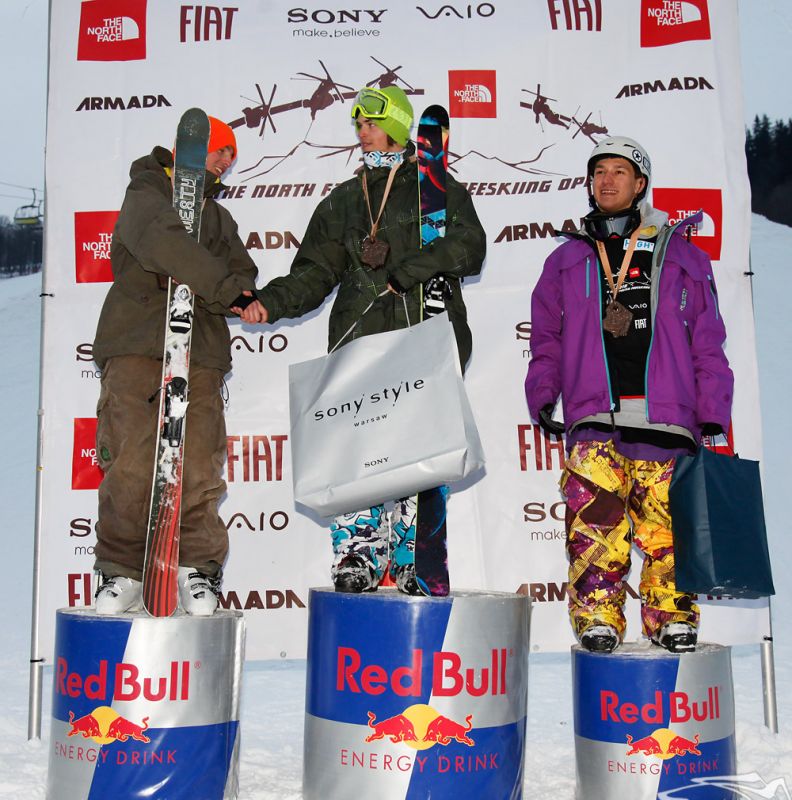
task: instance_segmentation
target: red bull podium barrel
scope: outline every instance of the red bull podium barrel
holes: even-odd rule
[[[153,619],[141,613],[99,618],[93,610],[62,609],[57,612],[54,662],[51,737],[47,791],[47,800],[97,800],[107,798],[166,798],[170,800],[226,800],[238,797],[239,702],[244,651],[244,624],[240,612],[221,611],[208,618],[181,616]]]
[[[339,594],[330,589],[312,589],[310,599],[305,728],[303,796],[306,800],[347,800],[351,797],[376,797],[381,800],[486,798],[490,800],[519,800],[522,795],[527,699],[530,599],[507,593],[457,592],[446,598],[411,597],[389,589],[362,595]]]
[[[610,654],[591,653],[579,647],[573,647],[573,694],[577,780],[576,800],[670,800],[674,798],[726,796],[706,793],[719,776],[735,775],[734,701],[729,647],[701,643],[693,653],[673,654],[648,644],[627,644]]]

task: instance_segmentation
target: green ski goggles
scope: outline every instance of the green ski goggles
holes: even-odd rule
[[[412,121],[411,116],[393,103],[388,95],[375,88],[366,87],[360,90],[351,112],[352,119],[357,120],[359,116],[374,120],[382,120],[390,118],[409,128]]]

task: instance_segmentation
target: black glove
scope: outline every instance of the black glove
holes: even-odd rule
[[[244,310],[249,305],[257,299],[255,295],[249,296],[244,294],[240,294],[230,305],[229,307],[238,307]]]
[[[702,432],[701,430],[703,436],[710,436],[710,437],[719,435],[724,432],[722,427],[719,423],[707,422],[702,425]]]
[[[565,428],[563,424],[552,419],[552,415],[554,408],[554,404],[548,404],[539,411],[539,426],[547,433],[561,435],[565,432]]]

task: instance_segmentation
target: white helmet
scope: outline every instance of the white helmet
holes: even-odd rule
[[[646,180],[646,184],[637,199],[642,199],[646,193],[651,177],[651,162],[647,152],[638,142],[631,138],[620,136],[611,136],[598,142],[590,155],[587,168],[588,178],[592,176],[595,163],[603,157],[619,157],[624,158],[634,164]]]

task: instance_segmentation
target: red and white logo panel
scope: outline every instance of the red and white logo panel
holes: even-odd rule
[[[112,282],[113,278],[110,255],[113,230],[119,215],[119,211],[91,211],[87,212],[75,212],[74,218],[75,236],[75,275],[77,283]]]
[[[142,60],[146,58],[146,8],[147,0],[83,0],[81,7],[77,61],[119,61]]]
[[[449,70],[449,116],[453,118],[495,118],[497,113],[496,70]]]
[[[86,490],[97,489],[103,477],[103,473],[98,464],[96,446],[97,418],[74,418],[72,469],[72,490]]]
[[[655,47],[675,44],[686,41],[711,39],[708,5],[708,0],[641,0],[641,47]]]
[[[669,214],[669,224],[674,224],[702,210],[704,220],[691,231],[691,241],[708,254],[712,261],[720,260],[722,240],[722,192],[718,189],[654,188],[653,193],[653,205]]]

